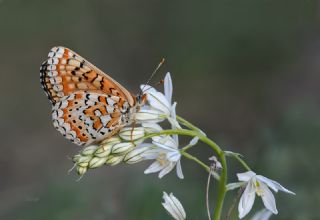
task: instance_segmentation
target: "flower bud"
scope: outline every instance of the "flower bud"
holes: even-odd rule
[[[123,140],[130,141],[134,141],[141,138],[145,136],[145,132],[143,127],[125,127],[127,128],[123,128],[119,133],[119,135]]]
[[[91,145],[85,148],[84,149],[81,153],[81,155],[85,156],[89,155],[93,155],[93,153],[97,150],[98,146],[96,145]]]
[[[79,158],[83,157],[82,156],[81,154],[76,154],[78,155],[74,155],[72,159],[73,162],[76,163],[78,162]]]
[[[112,137],[110,138],[105,140],[100,144],[99,148],[95,151],[94,156],[101,157],[99,158],[106,157],[110,154],[112,147],[116,144],[121,142],[121,139],[118,137]]]
[[[121,143],[115,144],[112,148],[111,152],[113,153],[111,154],[122,154],[127,152],[133,148],[134,147],[135,147],[134,143],[130,142],[123,142]]]
[[[118,164],[122,162],[124,157],[125,156],[114,156],[110,155],[107,159],[106,163],[109,165],[113,166]]]
[[[101,157],[99,158],[106,157],[110,154],[110,153],[113,146],[114,145],[104,145],[102,146],[95,151],[94,156]]]
[[[163,197],[164,201],[162,204],[163,206],[172,217],[176,220],[182,220],[186,219],[186,213],[180,201],[171,193],[169,195],[165,192],[163,192]]]
[[[99,167],[103,165],[107,160],[107,158],[106,157],[102,158],[97,157],[93,157],[91,161],[89,163],[89,168],[91,168],[91,169]]]
[[[141,109],[140,111],[135,114],[135,118],[137,122],[152,122],[156,123],[164,120],[166,116],[161,114],[160,112],[156,110],[146,109]]]
[[[85,163],[89,162],[92,158],[92,156],[91,155],[85,156],[80,155],[82,156],[76,158],[78,159],[75,161],[77,164],[81,163]]]
[[[142,161],[145,158],[142,155],[143,153],[149,149],[149,147],[138,147],[140,148],[136,148],[126,154],[123,160],[125,163],[132,164]]]
[[[78,165],[77,169],[77,173],[81,176],[85,174],[87,170],[87,168],[85,167],[80,167],[82,166],[79,167]]]
[[[107,144],[113,144],[121,142],[121,140],[118,136],[114,136],[110,138],[108,138],[103,141],[102,142],[100,146]]]
[[[89,164],[89,162],[81,162],[76,164],[78,165],[76,166],[87,167]]]

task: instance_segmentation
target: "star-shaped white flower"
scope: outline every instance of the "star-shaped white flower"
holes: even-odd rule
[[[182,205],[178,199],[177,199],[171,192],[169,196],[166,192],[163,192],[163,197],[164,201],[162,204],[163,206],[172,217],[176,220],[182,220],[186,219],[186,214],[184,209]]]
[[[178,147],[179,146],[178,135],[173,135],[171,136],[157,136],[152,138],[153,140],[152,142],[154,146],[149,148],[149,150],[143,152],[142,156],[143,156],[145,160],[156,160],[143,172],[146,174],[159,172],[158,178],[161,178],[173,170],[176,165],[176,171],[177,175],[180,179],[184,178],[182,171],[180,159],[181,159],[181,154]],[[194,139],[192,139],[189,145],[194,145],[197,143],[198,139],[196,136]]]
[[[260,175],[255,175],[257,174],[251,171],[247,171],[249,172],[241,173],[237,174],[239,181],[246,182],[246,187],[240,199],[239,206],[238,205],[239,217],[240,219],[247,215],[252,208],[255,198],[256,194],[261,197],[265,207],[273,213],[276,214],[278,213],[274,196],[270,189],[267,187],[270,187],[274,192],[282,191],[291,194],[295,195],[295,194],[279,184],[278,182],[272,180]]]
[[[176,106],[176,102],[172,103],[172,97],[173,87],[171,77],[169,72],[165,75],[164,84],[164,94],[158,91],[154,88],[148,85],[141,85],[141,89],[144,90],[144,93],[147,94],[147,98],[148,104],[143,106],[140,111],[136,113],[135,117],[138,122],[152,122],[156,123],[165,120],[163,119],[168,119],[171,124],[173,128],[180,128],[180,126],[176,120],[176,112],[175,110]]]
[[[155,145],[148,151],[144,152],[143,157],[146,159],[152,159],[156,160],[143,172],[146,174],[159,172],[159,178],[161,178],[170,172],[177,165],[177,175],[180,179],[184,178],[181,167],[180,158],[181,160],[181,155],[179,151],[177,141],[170,136],[157,136],[152,138],[153,139],[152,143]]]

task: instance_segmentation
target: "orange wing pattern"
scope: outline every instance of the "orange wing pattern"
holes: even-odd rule
[[[54,127],[66,138],[79,145],[88,145],[92,143],[99,142],[115,134],[124,126],[131,122],[132,112],[136,112],[136,97],[131,95],[128,91],[117,82],[86,60],[71,50],[63,47],[53,47],[49,53],[48,58],[40,67],[40,81],[44,90],[52,104],[52,116]]]
[[[61,98],[70,94],[76,91],[94,91],[98,93],[103,93],[118,96],[123,98],[129,102],[130,106],[134,106],[135,102],[135,98],[123,87],[116,81],[79,55],[69,49],[62,47],[53,47],[48,55],[48,59],[41,65],[40,72],[40,82],[49,99],[53,104],[60,100]]]
[[[110,137],[114,134],[121,128],[129,122],[130,116],[130,108],[128,103],[119,96],[115,96],[95,93],[83,92],[76,92],[62,98],[54,104],[52,112],[53,126],[66,138],[79,145],[88,145],[94,142],[98,142]]]

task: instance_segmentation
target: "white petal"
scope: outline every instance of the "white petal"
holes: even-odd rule
[[[178,146],[175,140],[170,136],[156,136],[152,138],[154,144],[158,145],[158,147],[159,147],[170,150],[174,150],[178,149]]]
[[[278,192],[278,190],[291,194],[295,195],[295,193],[289,190],[284,187],[279,183],[266,177],[259,175],[258,174],[256,178],[262,182],[266,183],[266,184],[276,192]]]
[[[269,220],[269,219],[272,215],[272,211],[271,213],[268,209],[263,209],[261,210],[254,215],[251,219],[252,220]]]
[[[238,173],[237,176],[239,181],[243,181],[247,182],[248,181],[257,174],[252,171],[248,171],[244,173]]]
[[[144,123],[140,124],[142,125],[147,133],[154,133],[162,131],[162,129],[160,125],[156,123]]]
[[[245,185],[245,182],[237,182],[233,183],[230,183],[226,185],[226,187],[227,191],[236,189]]]
[[[195,137],[190,141],[189,145],[193,146],[197,144],[199,139],[199,137],[197,136]]]
[[[151,92],[156,92],[156,89],[149,85],[144,85],[144,84],[140,86],[140,88],[144,94],[145,93],[148,91],[149,92],[153,91]]]
[[[169,161],[176,162],[180,160],[181,156],[180,152],[178,151],[171,151],[173,152],[168,152],[166,156]]]
[[[186,218],[186,214],[184,209],[182,205],[178,199],[171,193],[170,192],[170,196],[165,192],[163,192],[163,197],[164,201],[162,204],[163,206],[168,212],[175,220],[183,220]]]
[[[164,152],[163,151],[158,149],[153,149],[153,146],[151,149],[149,146],[149,149],[143,152],[141,155],[145,160],[148,160],[157,159],[160,153]]]
[[[144,174],[154,173],[159,171],[164,168],[163,167],[158,161],[156,161],[152,163],[144,172]]]
[[[148,92],[147,99],[151,107],[155,109],[160,111],[166,115],[170,115],[171,105],[163,94],[159,92]]]
[[[252,181],[249,181],[240,199],[238,207],[239,215],[240,220],[242,218],[249,213],[252,208],[253,204],[254,204],[255,196],[255,189]]]
[[[184,219],[186,218],[186,214],[184,209],[182,205],[178,199],[171,193],[170,192],[170,197],[174,204],[177,208],[177,211],[178,209],[180,214],[179,215]]]
[[[279,213],[278,212],[276,206],[275,198],[274,197],[272,193],[267,186],[267,185],[261,182],[260,181],[260,186],[263,193],[261,196],[261,197],[266,208],[268,209],[275,214]]]
[[[161,178],[170,172],[174,168],[175,164],[172,162],[171,162],[167,164],[159,173],[158,177]]]
[[[169,117],[167,118],[169,122],[171,125],[172,129],[177,129],[175,128],[181,129],[181,127],[177,120],[171,117]]]
[[[178,135],[174,134],[173,136],[172,134],[172,139],[173,139],[178,149],[179,143],[179,139]]]
[[[162,144],[166,142],[166,140],[165,139],[169,136],[160,135],[162,136],[156,136],[152,137],[152,139],[153,141],[158,143],[162,143]]]
[[[184,175],[183,174],[181,165],[181,161],[180,160],[177,162],[176,169],[177,175],[180,179],[184,179]]]
[[[172,129],[177,129],[175,128],[181,129],[181,126],[180,125],[176,119],[176,107],[177,103],[175,101],[171,107],[171,109],[170,113],[171,117],[168,118],[168,120],[170,123],[172,127]]]
[[[167,142],[164,144],[162,144],[158,142],[153,141],[152,143],[158,147],[168,151],[177,151],[177,146],[173,146]]]
[[[172,99],[173,88],[171,76],[169,72],[168,72],[165,77],[164,82],[164,92],[165,96],[167,99],[170,104]]]

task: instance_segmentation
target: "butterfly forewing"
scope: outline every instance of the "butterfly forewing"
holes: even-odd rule
[[[131,116],[131,110],[135,108],[136,98],[117,82],[86,60],[71,50],[63,47],[53,47],[49,53],[48,58],[40,67],[40,81],[43,88],[49,99],[52,103],[52,117],[54,126],[60,133],[73,142],[79,145],[86,145],[101,141],[109,137],[118,132],[121,128],[129,123]]]
[[[63,97],[72,93],[75,91],[92,91],[119,96],[127,100],[132,107],[135,101],[132,95],[116,81],[89,62],[68,48],[60,47],[53,47],[48,55],[48,59],[41,65],[40,72],[40,79],[42,86],[51,102],[54,103]]]

